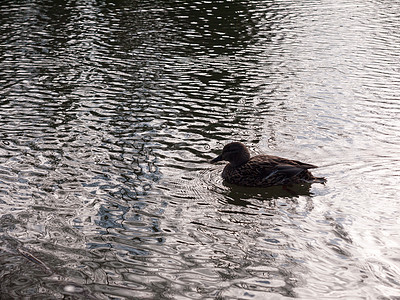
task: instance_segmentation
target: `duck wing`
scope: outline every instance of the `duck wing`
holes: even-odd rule
[[[260,155],[254,157],[246,164],[248,169],[244,171],[253,177],[254,185],[270,185],[285,184],[302,178],[305,179],[309,179],[314,178],[308,170],[308,169],[317,168],[317,166],[305,163],[299,161],[291,160],[275,156]]]

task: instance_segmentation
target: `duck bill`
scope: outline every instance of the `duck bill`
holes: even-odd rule
[[[216,163],[223,160],[222,155],[219,155],[219,156],[211,160],[210,163]]]

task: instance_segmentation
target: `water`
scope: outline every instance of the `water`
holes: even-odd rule
[[[400,84],[400,4],[395,1],[196,1],[83,1],[4,1],[0,6],[0,288],[2,299],[51,299],[67,297],[74,299],[280,299],[296,297],[304,299],[396,299],[400,297],[400,223],[399,219],[400,165]],[[208,163],[226,143],[234,140],[246,142],[253,154],[267,153],[300,160],[321,166],[313,174],[327,177],[328,183],[299,187],[295,196],[279,188],[255,189],[226,185],[220,177],[223,166]]]

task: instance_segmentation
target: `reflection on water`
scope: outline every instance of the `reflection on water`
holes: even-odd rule
[[[392,298],[400,296],[400,230],[398,201],[400,170],[399,74],[400,46],[398,3],[373,1],[362,2],[230,1],[76,1],[64,3],[44,0],[1,3],[0,8],[0,289],[3,298],[146,299],[257,299],[295,297],[306,298]],[[207,163],[225,143],[233,140],[245,141],[253,153],[270,153],[319,165],[315,175],[329,178],[326,185],[295,186],[290,191],[277,187],[266,189],[242,188],[225,184],[219,176],[223,167]]]

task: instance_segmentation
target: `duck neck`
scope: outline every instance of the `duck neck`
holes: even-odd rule
[[[246,163],[250,160],[250,155],[248,151],[246,151],[240,154],[240,155],[236,157],[234,161],[230,161],[230,163],[232,166],[233,167],[238,167]]]

